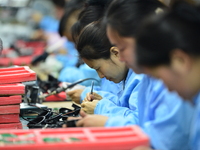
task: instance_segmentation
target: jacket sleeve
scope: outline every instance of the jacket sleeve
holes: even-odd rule
[[[94,112],[96,114],[105,115],[109,117],[109,119],[106,124],[106,126],[124,126],[132,124],[138,124],[138,108],[137,104],[138,96],[138,90],[139,86],[137,85],[138,86],[134,86],[133,91],[132,88],[128,88],[125,90],[123,95],[119,98],[116,96],[111,96],[111,94],[105,98],[98,102]],[[107,98],[110,97],[110,99]],[[122,119],[117,119],[120,118]]]
[[[160,81],[149,78],[148,88],[144,83],[144,87],[140,90],[144,92],[144,88],[146,88],[145,95],[142,99],[139,99],[138,108],[139,109],[140,125],[144,131],[150,138],[151,145],[156,149],[169,150],[179,150],[177,149],[186,150],[190,149],[188,143],[189,139],[189,135],[191,123],[193,116],[194,111],[192,105],[181,98],[177,93],[173,92],[169,92],[165,85]]]
[[[80,99],[80,103],[82,103],[82,102],[86,96],[86,94],[90,92],[91,90],[91,86],[90,88],[89,86],[85,88],[81,94]],[[97,92],[101,90],[101,87],[97,86],[94,86],[94,92],[99,93]]]
[[[143,76],[139,76],[134,73],[131,72],[130,71],[126,81],[125,87],[121,96],[111,96],[111,94],[105,96],[107,97],[105,98],[99,102],[98,102],[94,112],[95,114],[99,114],[108,116],[109,118],[108,123],[107,121],[106,126],[125,126],[129,124],[130,122],[133,124],[138,124],[138,99],[138,91],[140,88],[140,84],[141,84],[140,80],[144,77]],[[118,120],[116,117],[117,116],[122,119]],[[119,91],[122,86],[118,86]]]
[[[119,88],[121,88],[121,83],[117,84],[108,80],[104,78],[102,79],[101,80],[101,86],[94,86],[94,92],[98,94],[104,98],[113,99],[111,98],[116,96],[114,95],[117,95],[119,97],[121,94],[123,90]],[[88,88],[85,88],[81,95],[80,102],[82,102],[86,96],[86,94],[90,92],[91,91],[91,87],[86,87]]]

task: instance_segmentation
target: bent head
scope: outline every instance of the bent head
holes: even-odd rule
[[[138,31],[136,44],[137,44],[136,52],[137,58],[137,63],[144,68],[144,72],[149,74],[155,77],[163,79],[163,80],[170,90],[176,90],[183,98],[190,99],[197,94],[200,90],[200,82],[199,78],[200,74],[200,30],[199,25],[200,27],[200,9],[194,7],[186,3],[177,3],[170,12],[167,12],[161,16],[155,16],[155,18],[146,21],[146,22]]]
[[[140,25],[144,18],[151,14],[155,12],[157,8],[165,8],[165,6],[160,2],[156,0],[144,0],[140,1],[136,0],[116,0],[111,3],[107,11],[105,18],[105,22],[107,29],[107,35],[111,43],[119,48],[120,56],[120,60],[125,62],[128,67],[132,68],[135,72],[136,72],[140,71],[136,64],[135,51],[135,36],[137,29]]]
[[[77,40],[79,35],[80,34],[82,29],[87,25],[92,22],[100,20],[103,17],[108,5],[114,0],[88,0],[85,4],[85,6],[83,10],[80,13],[78,17],[78,21],[73,25],[71,29],[72,35],[72,37],[75,44]]]
[[[112,46],[109,41],[106,35],[106,33],[101,26],[100,22],[96,22],[90,24],[85,27],[81,33],[77,42],[77,49],[79,53],[80,56],[87,65],[92,68],[96,70],[100,78],[105,78],[116,83],[118,83],[125,79],[128,69],[125,64],[119,60],[119,52],[117,48]]]
[[[70,41],[73,42],[71,30],[71,27],[77,22],[78,18],[78,17],[80,13],[84,7],[84,5],[85,1],[83,0],[75,0],[67,2],[67,4],[65,8],[65,11],[60,20],[59,27],[58,31],[61,37],[64,36]]]

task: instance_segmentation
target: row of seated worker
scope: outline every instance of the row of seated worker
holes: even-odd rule
[[[200,149],[199,100],[200,83],[199,82],[199,56],[200,52],[199,39],[199,21],[199,7],[197,3],[190,1],[171,1],[169,6],[157,0],[89,0],[79,14],[78,19],[71,28],[71,35],[79,56],[89,67],[95,70],[101,79],[101,88],[95,88],[92,94],[90,86],[83,89],[78,89],[66,92],[74,102],[81,104],[82,110],[80,114],[83,117],[75,124],[80,127],[96,127],[103,126],[108,127],[138,125],[149,137],[152,149],[171,150],[181,149],[192,150]],[[63,37],[67,34],[61,34]]]
[[[95,82],[96,87],[101,84],[100,79],[96,71],[92,69],[80,60],[74,43],[71,39],[70,34],[70,27],[72,26],[73,22],[77,20],[77,15],[74,14],[75,11],[82,9],[84,0],[74,1],[76,2],[70,1],[61,0],[55,1],[57,0],[53,0],[48,2],[38,1],[35,2],[35,8],[40,8],[39,5],[45,7],[40,9],[47,9],[43,3],[52,3],[54,7],[55,11],[54,10],[55,15],[53,17],[47,13],[43,13],[39,10],[33,14],[33,18],[35,18],[35,22],[38,22],[39,29],[34,37],[36,39],[40,38],[47,41],[47,46],[43,54],[37,58],[35,60],[32,64],[37,67],[41,67],[44,72],[49,72],[61,82],[67,82],[72,83],[77,81],[81,79],[89,78],[93,78],[99,81]],[[81,83],[79,83],[85,86],[89,86],[92,82],[88,80]],[[59,36],[64,32],[65,36]],[[39,63],[43,61],[45,63]],[[40,31],[40,34],[37,33]]]

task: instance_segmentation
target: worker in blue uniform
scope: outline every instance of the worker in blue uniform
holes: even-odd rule
[[[138,85],[138,95],[137,99],[138,115],[138,124],[135,120],[134,116],[129,116],[125,117],[118,114],[115,116],[91,115],[87,115],[81,112],[83,119],[77,122],[77,126],[118,126],[135,125],[133,124],[139,125],[150,138],[151,146],[156,149],[170,150],[183,149],[189,149],[189,144],[188,144],[190,128],[193,112],[192,106],[188,103],[183,101],[177,94],[173,92],[169,92],[168,90],[162,82],[162,81],[155,79],[144,74],[141,81]],[[119,20],[131,19],[131,23],[123,23],[124,26],[131,26],[129,27],[124,27],[120,30],[116,30],[113,28],[109,31],[118,31],[120,32],[126,30],[127,33],[121,35],[126,35],[131,34],[135,32],[134,27],[134,22],[141,22],[136,20],[133,21],[131,17],[137,15],[133,12],[131,12],[136,10],[144,12],[144,9],[133,9],[133,8],[142,6],[147,12],[148,8],[154,12],[158,6],[152,7],[154,5],[149,5],[150,2],[155,4],[160,3],[156,0],[148,1],[119,0],[117,0],[110,5],[106,18],[107,17],[115,17],[116,22],[112,27],[121,27],[122,24],[119,24]],[[124,38],[120,38],[119,34],[113,34],[112,38],[108,35],[109,39],[113,45],[117,45],[120,50],[120,60],[125,61],[127,65],[133,69],[135,69],[135,64],[128,62],[126,58],[130,58],[134,61],[133,55],[127,55],[127,57],[123,57],[128,49],[133,51],[134,45],[134,40],[132,36]],[[140,17],[134,19],[144,17],[142,12]],[[105,20],[109,23],[114,23],[109,20]],[[130,18],[128,14],[133,14]],[[127,30],[133,28],[133,31]],[[107,28],[107,34],[108,32],[108,26]],[[124,19],[119,19],[119,17],[122,18]]]
[[[116,47],[112,47],[106,36],[105,29],[103,33],[100,27],[100,22],[90,24],[86,27],[84,29],[80,35],[77,44],[77,49],[81,58],[82,58],[87,65],[96,70],[100,77],[107,79],[103,79],[104,83],[101,86],[101,90],[95,92],[102,97],[100,99],[96,99],[96,97],[92,98],[92,101],[85,99],[81,105],[83,110],[88,113],[103,114],[112,115],[114,112],[116,115],[116,111],[108,112],[112,110],[111,109],[110,105],[113,105],[123,107],[131,113],[137,114],[137,97],[136,99],[137,93],[137,86],[141,79],[141,76],[136,75],[133,71],[127,68],[124,63],[121,62],[118,57],[118,50]],[[135,97],[130,101],[126,100],[128,99]],[[93,105],[96,101],[97,106]],[[101,109],[107,107],[110,109]],[[116,109],[115,107],[112,108]],[[106,42],[106,44],[103,43]]]
[[[165,83],[169,89],[177,91],[178,94],[186,100],[188,100],[194,107],[194,113],[193,119],[190,130],[190,140],[187,141],[190,143],[190,150],[200,150],[200,84],[199,80],[200,74],[200,19],[200,11],[199,7],[184,1],[179,1],[173,5],[171,10],[162,14],[162,16],[153,16],[154,18],[150,20],[139,29],[137,35],[137,40],[136,44],[138,45],[135,54],[137,58],[137,63],[140,67],[144,68],[142,71],[152,76],[161,78]],[[153,34],[152,38],[148,40],[145,40],[152,35]],[[147,55],[146,59],[142,59]]]
[[[193,109],[192,105],[188,103],[183,101],[176,93],[169,92],[163,83],[159,80],[154,79],[148,76],[144,75],[143,79],[138,87],[141,87],[138,91],[138,104],[137,102],[138,110],[138,120],[133,116],[129,115],[129,117],[124,118],[126,117],[120,116],[118,112],[117,115],[118,116],[110,117],[106,120],[105,125],[106,127],[123,126],[133,125],[135,124],[140,126],[143,130],[150,138],[151,143],[154,148],[159,149],[167,150],[176,149],[185,149],[185,150],[189,149],[188,141],[189,137],[189,131],[192,119],[193,113]],[[177,142],[178,138],[180,140]]]

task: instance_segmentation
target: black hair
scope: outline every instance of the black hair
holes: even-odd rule
[[[155,10],[158,8],[166,8],[166,6],[162,3],[157,0],[114,0],[109,6],[104,19],[104,23],[107,25],[111,26],[111,28],[115,30],[121,36],[130,37],[134,37],[137,29],[140,24],[144,18],[153,13],[155,13]]]
[[[54,5],[61,8],[65,8],[66,2],[65,0],[51,0]]]
[[[76,43],[76,40],[81,31],[85,26],[94,21],[97,21],[103,17],[106,9],[109,4],[110,4],[112,0],[88,0],[85,4],[85,8],[83,9],[79,15],[78,20],[71,28],[73,41]]]
[[[101,23],[99,22],[93,22],[86,26],[82,31],[78,39],[77,44],[77,49],[81,58],[84,58],[89,60],[98,59],[109,59],[110,57],[110,49],[112,46],[108,39],[106,35],[106,31],[101,29]]]
[[[178,2],[174,4],[171,11],[167,12],[160,16],[154,16],[154,18],[150,20],[147,20],[144,24],[138,31],[137,38],[136,36],[137,42],[137,49],[136,47],[137,63],[140,65],[144,65],[149,67],[153,67],[157,66],[161,64],[166,65],[170,65],[170,56],[173,50],[177,48],[182,50],[186,53],[193,57],[197,56],[198,58],[200,55],[200,7],[194,6],[182,1],[183,2]]]
[[[59,26],[58,33],[59,31],[60,36],[64,36],[65,30],[66,30],[66,26],[67,22],[71,15],[73,15],[74,12],[81,10],[84,6],[85,0],[69,0],[71,1],[67,2],[67,4],[65,8],[65,12],[60,21]]]

